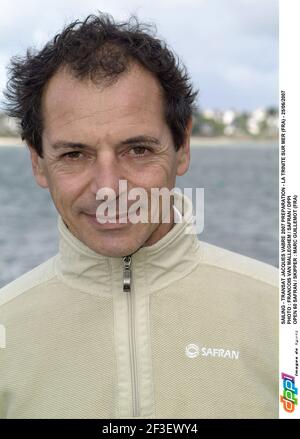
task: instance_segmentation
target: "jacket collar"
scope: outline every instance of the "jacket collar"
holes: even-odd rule
[[[140,281],[140,286],[144,285],[143,292],[146,293],[156,291],[181,278],[190,272],[199,262],[200,244],[197,237],[193,223],[193,210],[192,201],[185,195],[174,191],[175,218],[181,217],[182,221],[174,224],[171,230],[157,242],[150,246],[142,247],[133,254],[131,263],[133,278],[137,279],[136,284]],[[56,260],[56,271],[61,280],[73,288],[97,295],[112,295],[117,290],[122,291],[123,269],[123,257],[108,257],[95,252],[88,247],[73,235],[59,216],[58,220],[59,238],[59,253]]]

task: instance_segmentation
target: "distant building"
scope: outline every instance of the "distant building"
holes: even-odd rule
[[[226,127],[230,126],[232,124],[236,117],[236,112],[233,110],[225,110],[223,113],[222,121]]]

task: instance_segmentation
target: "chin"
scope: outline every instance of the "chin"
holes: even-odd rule
[[[115,245],[107,246],[107,247],[102,245],[98,247],[98,246],[93,245],[95,246],[91,247],[95,252],[104,256],[111,257],[122,257],[128,255],[129,255],[135,252],[139,246],[137,245],[131,245],[127,244],[129,245],[119,245],[113,246]]]
[[[97,253],[104,256],[113,257],[122,257],[134,253],[137,249],[143,245],[144,241],[145,240],[139,239],[136,237],[129,237],[128,233],[123,236],[109,236],[109,233],[106,233],[101,236],[96,236],[95,239],[91,239],[91,235],[88,236],[87,239],[83,239],[83,242],[91,249]]]
[[[132,254],[145,244],[154,231],[150,228],[145,226],[145,224],[138,223],[137,225],[132,224],[128,227],[125,227],[121,229],[113,230],[95,230],[94,226],[86,227],[85,223],[81,230],[81,234],[78,230],[77,237],[88,247],[95,252],[104,256],[113,257],[121,257]]]

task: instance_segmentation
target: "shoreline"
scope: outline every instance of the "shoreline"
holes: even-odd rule
[[[19,137],[4,137],[0,136],[0,147],[10,146],[17,147],[24,147],[25,145]]]
[[[241,138],[217,137],[210,137],[208,138],[204,137],[192,136],[190,142],[191,147],[196,147],[207,146],[211,147],[228,146],[250,146],[248,145],[277,146],[278,144],[278,138],[272,139],[263,139]],[[0,147],[25,147],[25,143],[18,137],[0,137]]]
[[[204,137],[192,136],[190,140],[190,146],[195,148],[202,147],[218,147],[225,146],[223,147],[230,146],[236,147],[243,146],[263,146],[276,147],[279,143],[278,138],[272,139],[256,139],[244,137],[242,138],[232,138],[223,136],[217,137],[207,137],[209,138]]]

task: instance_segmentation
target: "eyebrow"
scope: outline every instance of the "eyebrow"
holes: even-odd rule
[[[128,138],[120,142],[121,145],[129,145],[139,143],[143,143],[156,145],[160,145],[160,141],[157,138],[150,136],[139,135],[134,137]],[[75,148],[82,149],[91,147],[90,145],[78,142],[77,142],[56,141],[53,145],[52,143],[52,148],[56,150],[60,149],[71,148]]]

